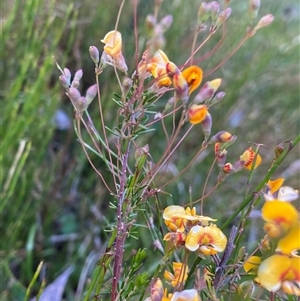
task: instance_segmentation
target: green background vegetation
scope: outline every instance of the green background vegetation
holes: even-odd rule
[[[58,82],[59,73],[54,63],[53,56],[62,67],[67,67],[73,72],[81,68],[84,72],[81,90],[95,83],[94,67],[88,53],[89,46],[94,45],[102,49],[100,41],[106,33],[114,28],[120,2],[116,0],[86,1],[65,1],[16,0],[3,2],[1,10],[2,33],[1,50],[1,206],[1,300],[23,300],[24,294],[40,261],[45,260],[44,271],[49,284],[71,264],[75,268],[67,285],[65,299],[72,301],[80,279],[84,272],[92,269],[107,240],[107,233],[103,230],[115,220],[115,211],[108,207],[111,197],[88,163],[76,138],[73,128],[63,131],[58,129],[53,119],[57,110],[62,108],[72,120],[74,114],[72,107]],[[276,17],[272,25],[259,31],[223,66],[213,74],[205,78],[203,82],[219,77],[223,79],[221,89],[227,93],[224,100],[212,108],[213,124],[212,134],[224,129],[238,136],[236,143],[229,148],[228,160],[232,162],[253,142],[266,144],[260,151],[264,161],[253,180],[253,184],[258,183],[267,171],[273,158],[275,146],[280,142],[294,139],[299,132],[299,1],[279,1],[265,0],[257,18],[270,13]],[[158,18],[170,13],[173,17],[173,24],[166,34],[165,53],[179,66],[184,63],[190,52],[199,1],[164,0]],[[213,151],[210,147],[179,180],[163,189],[174,197],[163,196],[163,204],[184,204],[201,196],[204,182],[213,159]],[[242,200],[248,174],[243,172],[230,177],[205,203],[205,213],[224,221]],[[243,38],[248,23],[247,10],[248,1],[232,1],[232,15],[228,21],[226,39],[214,55],[200,64],[206,74]],[[123,38],[123,51],[131,74],[135,67],[133,24],[133,12],[131,1],[126,1],[119,25]],[[111,100],[113,92],[119,92],[112,68],[106,68],[100,78],[105,115],[109,126],[113,125],[116,115],[116,106]],[[200,147],[203,135],[199,127],[195,127],[185,142],[171,159],[175,171],[183,169]],[[274,176],[286,176],[288,185],[299,188],[299,147],[294,149]],[[136,234],[139,240],[129,239],[130,248],[147,247],[151,252],[145,263],[146,269],[153,270],[161,255],[153,249],[147,228]],[[139,46],[142,53],[146,40],[145,16],[153,11],[153,3],[149,0],[141,0],[138,9]],[[165,147],[163,131],[157,126],[157,131],[142,141],[149,144],[152,156],[157,159]],[[200,58],[219,41],[222,33],[217,33],[195,58]],[[100,124],[96,102],[90,110],[96,124]],[[207,192],[213,187],[216,181],[217,173],[216,167],[208,183]],[[163,183],[174,175],[164,172],[155,184]],[[102,162],[94,158],[99,169],[105,176],[107,172]],[[159,110],[163,110],[167,97],[159,100]],[[198,43],[205,37],[204,33],[199,35]],[[130,258],[130,253],[125,253],[125,259]],[[33,293],[37,292],[38,286],[33,288]]]

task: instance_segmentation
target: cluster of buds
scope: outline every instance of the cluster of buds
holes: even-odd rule
[[[173,16],[169,15],[164,16],[158,23],[156,17],[153,15],[148,15],[146,18],[146,27],[150,38],[148,41],[147,47],[152,55],[158,50],[163,48],[165,44],[165,41],[164,34],[170,27],[173,21]]]
[[[86,92],[85,96],[82,96],[78,88],[80,84],[80,81],[83,75],[83,73],[81,69],[77,71],[76,72],[72,81],[71,80],[72,76],[70,71],[67,67],[62,70],[58,65],[59,70],[61,71],[62,75],[59,76],[59,80],[62,85],[66,90],[66,95],[68,96],[72,103],[75,109],[76,113],[80,116],[86,110],[97,94],[98,92],[98,88],[96,84],[89,87]]]
[[[197,21],[198,27],[197,25],[198,30],[202,30],[205,29],[205,22],[209,19],[211,19],[212,24],[211,22],[210,32],[213,33],[228,19],[231,14],[231,8],[229,7],[224,10],[220,12],[220,8],[219,3],[215,1],[213,1],[206,3],[207,2],[202,2],[199,7],[198,12],[198,23]]]
[[[264,194],[265,202],[261,210],[263,218],[265,222],[264,229],[266,235],[260,246],[261,256],[250,256],[243,266],[246,272],[255,276],[255,282],[270,291],[275,292],[280,291],[289,295],[300,296],[300,257],[297,255],[300,248],[300,218],[299,211],[290,203],[299,198],[299,192],[291,187],[287,186],[282,186],[284,179],[280,178],[273,181],[269,181]]]

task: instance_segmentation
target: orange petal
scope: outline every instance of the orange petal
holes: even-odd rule
[[[191,94],[194,90],[198,88],[202,81],[203,73],[202,69],[199,67],[195,65],[194,65],[187,68],[182,71],[182,74],[188,84],[189,88],[189,94]]]
[[[285,179],[283,178],[278,178],[273,181],[269,180],[267,184],[272,194],[274,194],[282,185]]]
[[[198,124],[202,122],[205,118],[208,112],[207,107],[206,105],[199,105],[193,104],[187,111],[187,117],[190,123],[193,124]]]

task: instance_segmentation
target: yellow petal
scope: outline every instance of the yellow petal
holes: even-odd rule
[[[203,73],[202,69],[199,67],[194,65],[187,68],[182,71],[182,74],[188,84],[189,88],[189,94],[191,94],[194,90],[198,88],[202,81]]]
[[[294,250],[295,251],[300,249],[300,222],[298,222],[283,238],[279,240],[276,251],[278,251],[285,254],[292,254]]]
[[[245,271],[249,274],[253,274],[256,275],[260,264],[261,264],[261,258],[258,256],[250,256],[244,263],[243,267]]]
[[[225,248],[227,243],[227,239],[225,235],[223,233],[217,226],[213,225],[212,225],[205,227],[200,226],[196,225],[196,226],[192,227],[189,232],[187,237],[185,245],[188,250],[192,251],[196,251],[199,247],[203,246],[207,248],[213,252],[222,252]]]
[[[255,153],[250,146],[240,157],[240,160],[243,161],[244,161],[244,167],[249,170],[251,170],[254,163],[255,160],[255,167],[254,165],[253,169],[256,169],[260,164],[262,160],[260,155]]]
[[[222,79],[220,78],[216,78],[218,79],[215,79],[209,82],[208,87],[210,89],[214,89],[216,91],[220,86],[222,82]]]
[[[275,292],[279,290],[286,281],[293,283],[293,282],[300,283],[300,258],[298,257],[291,258],[290,256],[276,254],[263,261],[258,270],[258,277],[261,285],[270,291]]]
[[[122,37],[120,32],[114,30],[109,32],[105,35],[105,37],[100,41],[103,42],[105,44],[104,49],[104,50],[108,55],[113,56],[120,52],[122,47]]]
[[[270,189],[272,194],[274,194],[282,185],[285,179],[283,178],[278,178],[273,181],[269,180],[267,184],[269,188]]]
[[[291,204],[286,202],[282,202],[278,200],[272,200],[274,201],[267,202],[263,205],[262,210],[262,216],[264,220],[279,227],[281,231],[281,233],[285,233],[290,229],[297,223],[299,216],[299,215],[295,207]]]
[[[163,219],[168,220],[172,220],[174,216],[174,215],[179,214],[185,214],[185,209],[181,206],[176,205],[172,205],[165,208],[163,214]]]

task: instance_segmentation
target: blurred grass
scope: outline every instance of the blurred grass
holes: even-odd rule
[[[6,277],[1,283],[0,296],[6,300],[21,300],[39,262],[44,259],[47,278],[50,283],[68,265],[76,262],[76,269],[71,278],[67,293],[71,301],[88,254],[101,251],[107,240],[105,229],[114,219],[114,211],[108,208],[110,197],[89,166],[79,145],[75,141],[73,130],[61,131],[55,128],[53,118],[57,109],[62,107],[72,119],[72,108],[63,96],[63,90],[57,83],[58,73],[53,62],[53,57],[73,72],[79,68],[83,68],[84,74],[82,90],[94,83],[93,66],[88,54],[88,46],[94,45],[101,49],[100,39],[114,27],[119,1],[103,0],[98,3],[88,0],[79,2],[61,1],[18,0],[4,3],[2,15],[1,71],[1,182],[3,189],[1,195],[1,232],[3,239],[1,246],[1,270]],[[270,13],[275,14],[275,21],[271,26],[262,29],[241,48],[225,65],[203,81],[223,77],[222,89],[227,93],[225,99],[212,109],[213,122],[213,133],[226,130],[238,136],[238,140],[229,150],[228,158],[232,163],[249,145],[249,141],[267,144],[262,150],[264,162],[254,180],[259,182],[271,163],[274,147],[280,142],[293,139],[299,132],[299,1],[279,2],[274,6],[271,0],[265,0],[258,16]],[[172,14],[175,22],[166,34],[166,45],[164,50],[172,61],[179,65],[184,63],[189,54],[196,14],[197,1],[190,1],[188,6],[184,1],[163,1],[159,15]],[[191,198],[195,199],[201,196],[204,181],[213,160],[211,149],[176,183],[165,188],[173,197],[161,196],[162,206],[173,203],[181,204],[189,202],[189,185],[193,187]],[[235,209],[242,199],[247,178],[247,172],[231,176],[205,203],[205,213],[223,220]],[[210,58],[200,64],[205,73],[214,67],[243,37],[247,23],[247,1],[232,1],[233,13],[228,21],[226,38],[218,51]],[[133,12],[131,4],[127,1],[118,27],[123,36],[124,52],[130,71],[134,70]],[[202,132],[196,126],[171,161],[175,171],[183,168],[200,147]],[[106,117],[112,125],[116,115],[111,98],[114,91],[118,92],[112,69],[107,68],[100,77],[100,82]],[[152,12],[153,6],[150,0],[140,0],[138,17],[140,38],[139,45],[141,54],[146,41],[144,23],[145,16]],[[162,131],[158,131],[139,142],[149,144],[152,156],[157,159],[164,148],[164,135]],[[153,249],[147,229],[140,229],[139,242],[130,237],[131,250],[141,245]],[[278,172],[277,177],[299,158],[299,147],[291,153]],[[202,56],[215,45],[220,38],[218,33],[199,54],[196,59]],[[299,172],[297,168],[287,181],[290,186],[299,186]],[[216,167],[207,186],[208,192],[216,181]],[[162,173],[161,184],[174,175]],[[97,166],[105,173],[105,166],[95,158]],[[146,267],[153,269],[155,260],[150,260]],[[92,113],[97,126],[97,109]],[[167,96],[159,102],[163,109]],[[156,251],[151,253],[154,258],[160,253]],[[126,252],[125,258],[130,258],[131,254]],[[205,36],[200,34],[199,43]]]

